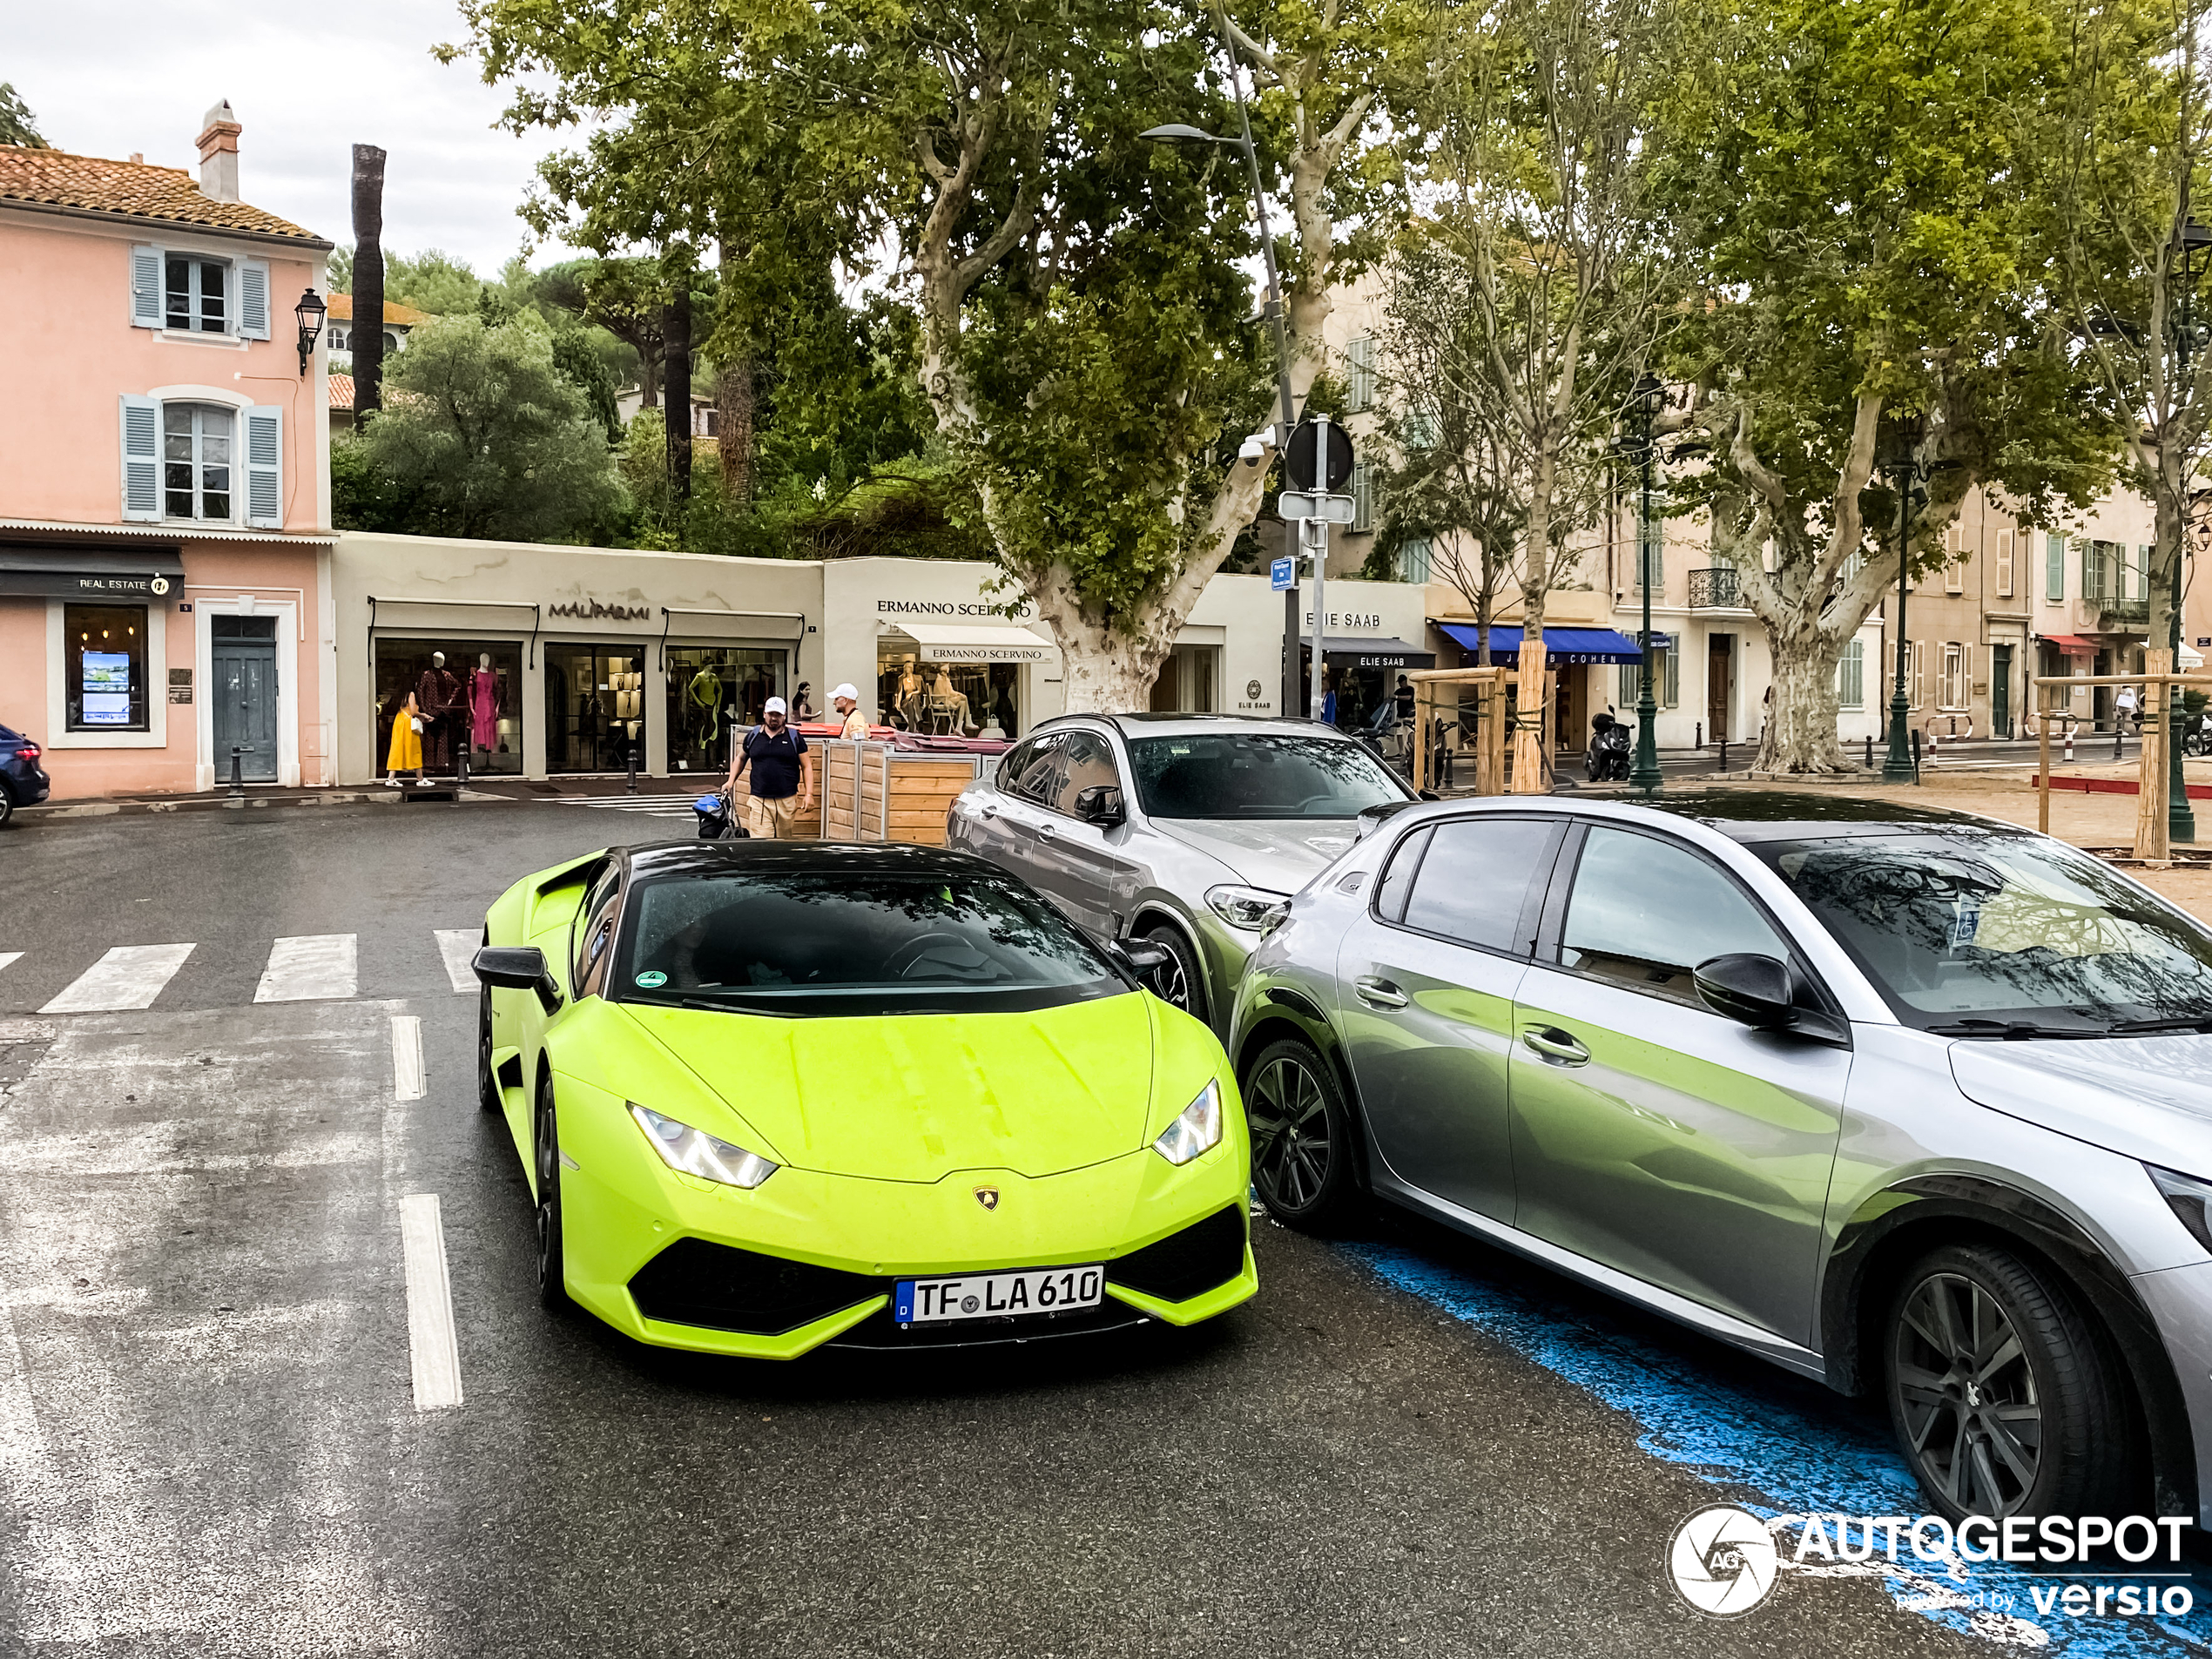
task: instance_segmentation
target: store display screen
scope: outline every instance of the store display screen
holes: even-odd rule
[[[83,701],[81,718],[84,724],[126,725],[131,723],[131,658],[125,653],[87,651],[83,654],[82,685]]]

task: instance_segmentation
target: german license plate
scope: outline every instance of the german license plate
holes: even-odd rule
[[[1082,1266],[900,1280],[894,1292],[894,1320],[901,1325],[1021,1317],[1099,1305],[1103,1302],[1103,1276],[1101,1265]]]

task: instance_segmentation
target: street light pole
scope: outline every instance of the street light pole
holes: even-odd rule
[[[1905,630],[1906,597],[1908,590],[1909,552],[1907,536],[1912,467],[1909,442],[1900,434],[1896,444],[1891,475],[1898,494],[1898,536],[1900,562],[1897,601],[1895,671],[1889,732],[1889,744],[1882,774],[1885,783],[1910,783],[1916,779],[1909,738],[1909,705],[1906,685],[1909,651]]]
[[[1212,8],[1217,31],[1230,62],[1231,87],[1240,124],[1237,138],[1217,136],[1180,123],[1149,129],[1139,137],[1154,142],[1199,142],[1225,145],[1241,150],[1248,164],[1254,214],[1267,282],[1262,313],[1270,321],[1276,349],[1280,411],[1278,453],[1285,451],[1297,419],[1285,308],[1266,206],[1264,185],[1241,82],[1242,67],[1222,4],[1217,0]],[[1295,586],[1286,599],[1283,663],[1284,716],[1292,714],[1291,693],[1297,682],[1297,608]],[[1302,550],[1301,532],[1295,523],[1285,522],[1286,546],[1295,570]],[[1317,622],[1316,640],[1320,639],[1320,624]],[[1319,693],[1318,669],[1314,694]]]
[[[2182,745],[2185,715],[2179,686],[2168,686],[2165,698],[2168,738],[2168,840],[2191,844],[2196,838],[2194,814],[2188,799]],[[2184,206],[2183,224],[2178,228],[2173,246],[2179,258],[2182,271],[2181,320],[2176,349],[2184,381],[2188,378],[2195,345],[2192,314],[2195,259],[2212,240],[2212,233],[2195,220]],[[2174,550],[2169,635],[2173,671],[2180,672],[2184,592],[2182,559],[2187,531],[2184,525]]]
[[[1652,618],[1652,480],[1654,456],[1654,428],[1657,410],[1665,395],[1662,384],[1648,371],[1641,376],[1632,393],[1637,425],[1637,450],[1641,480],[1641,508],[1639,518],[1639,572],[1642,597],[1641,633],[1642,666],[1640,692],[1637,705],[1638,733],[1635,754],[1629,782],[1648,794],[1656,792],[1662,783],[1656,742],[1656,710]]]

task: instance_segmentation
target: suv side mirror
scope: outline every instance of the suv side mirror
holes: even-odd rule
[[[1720,954],[1696,966],[1692,982],[1700,999],[1714,1012],[1757,1029],[1784,1029],[1797,1023],[1800,1010],[1795,1006],[1797,986],[1795,974],[1786,961],[1751,952]]]
[[[495,988],[534,990],[546,1013],[550,1014],[561,1007],[562,998],[559,988],[550,974],[543,952],[536,948],[484,948],[478,949],[471,961],[472,970],[480,981]]]
[[[1111,942],[1109,948],[1123,961],[1140,981],[1157,995],[1157,988],[1151,977],[1174,962],[1173,955],[1166,947],[1150,939],[1137,938]]]
[[[1095,785],[1080,791],[1075,800],[1076,815],[1082,820],[1103,829],[1110,829],[1126,822],[1127,817],[1121,788],[1109,785]]]

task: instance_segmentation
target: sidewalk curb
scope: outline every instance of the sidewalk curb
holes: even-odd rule
[[[363,804],[400,806],[408,798],[401,792],[379,788],[365,790],[333,789],[299,794],[248,795],[241,799],[221,795],[192,795],[164,799],[91,799],[17,807],[16,816],[27,821],[192,812],[280,808],[312,808]],[[439,800],[442,805],[517,804],[511,797],[469,790],[457,791],[458,800]],[[445,791],[425,792],[443,794]]]

